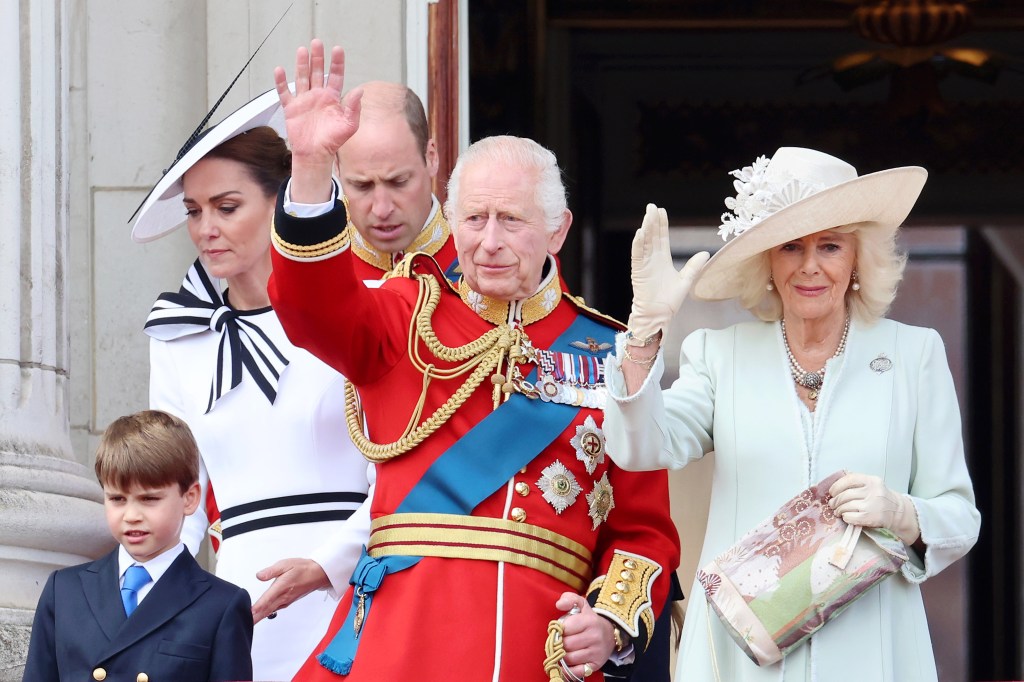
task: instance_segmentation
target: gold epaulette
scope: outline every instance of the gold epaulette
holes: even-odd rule
[[[576,296],[564,291],[562,291],[563,296],[588,317],[605,323],[617,331],[625,331],[626,325],[618,320],[595,309],[587,305],[582,297]]]
[[[290,243],[281,238],[276,229],[276,220],[272,219],[271,229],[272,233],[272,241],[275,247],[281,254],[294,260],[315,259],[330,255],[344,250],[349,247],[349,232],[345,230],[330,239],[313,245],[305,245]]]
[[[588,595],[598,592],[593,610],[611,619],[628,632],[642,652],[647,647],[653,634],[655,621],[652,605],[652,590],[654,581],[663,571],[659,564],[643,556],[615,549],[607,574],[596,578],[590,585]]]

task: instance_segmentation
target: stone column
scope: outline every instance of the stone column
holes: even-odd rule
[[[65,56],[66,22],[64,0],[0,0],[0,83],[0,205],[5,221],[0,233],[0,577],[0,681],[20,680],[35,603],[48,574],[54,569],[93,558],[113,545],[103,520],[101,491],[90,471],[74,459],[70,445],[68,405],[68,314],[65,277],[68,231]]]
[[[148,341],[140,328],[158,292],[177,288],[195,252],[184,230],[148,245],[132,244],[127,220],[187,136],[289,4],[289,0],[186,0],[164,3],[123,0],[0,0],[0,84],[0,204],[4,221],[0,231],[0,682],[20,679],[35,602],[50,570],[90,559],[115,546],[103,522],[100,490],[89,467],[100,432],[115,417],[147,407]],[[279,63],[292,69],[295,48],[315,36],[344,45],[350,54],[349,87],[371,79],[403,80],[405,1],[340,0],[330,3],[297,3],[215,116],[213,122],[273,85],[272,67]]]

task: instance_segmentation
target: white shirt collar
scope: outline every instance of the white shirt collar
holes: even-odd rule
[[[426,226],[430,224],[434,218],[436,214],[441,208],[439,201],[436,196],[432,194],[431,197],[432,201],[431,210],[428,215],[426,221],[425,221],[421,230],[426,228]]]
[[[156,583],[168,569],[181,552],[185,550],[185,544],[179,541],[177,545],[146,562],[139,562],[134,559],[123,546],[119,547],[118,559],[119,565],[119,583],[123,578],[124,574],[128,567],[137,564],[145,567],[152,579],[151,585]]]

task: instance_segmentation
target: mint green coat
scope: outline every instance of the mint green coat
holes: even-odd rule
[[[715,459],[708,523],[699,565],[708,563],[800,490],[838,470],[881,476],[892,490],[909,494],[916,508],[927,553],[907,563],[901,574],[879,584],[777,665],[761,669],[751,662],[709,612],[699,583],[692,585],[676,671],[676,682],[714,682],[711,637],[721,680],[730,682],[867,680],[908,682],[936,680],[936,670],[919,584],[966,554],[976,541],[981,523],[964,457],[959,408],[941,339],[935,331],[883,320],[871,325],[852,322],[845,352],[828,363],[824,385],[813,417],[813,436],[806,435],[800,414],[804,408],[794,388],[778,323],[746,322],[721,330],[698,330],[685,339],[682,346],[679,378],[666,390],[659,389],[664,363],[660,356],[642,388],[628,399],[617,359],[608,362],[609,397],[604,424],[608,454],[621,467],[634,470],[679,469],[714,449]],[[890,370],[876,373],[869,365],[884,354],[892,363]]]

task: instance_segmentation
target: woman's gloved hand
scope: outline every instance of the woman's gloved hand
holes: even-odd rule
[[[631,278],[633,290],[633,300],[628,325],[631,338],[637,340],[636,345],[647,345],[643,343],[663,330],[675,315],[688,293],[693,282],[709,258],[709,254],[705,252],[696,253],[679,272],[673,265],[668,232],[668,220],[666,211],[648,203],[643,221],[632,242],[631,259]]]
[[[842,520],[851,525],[887,528],[895,534],[908,546],[912,545],[920,538],[920,529],[915,508],[908,496],[889,489],[878,476],[853,473],[845,475],[833,484],[829,491],[831,498],[829,505]]]

